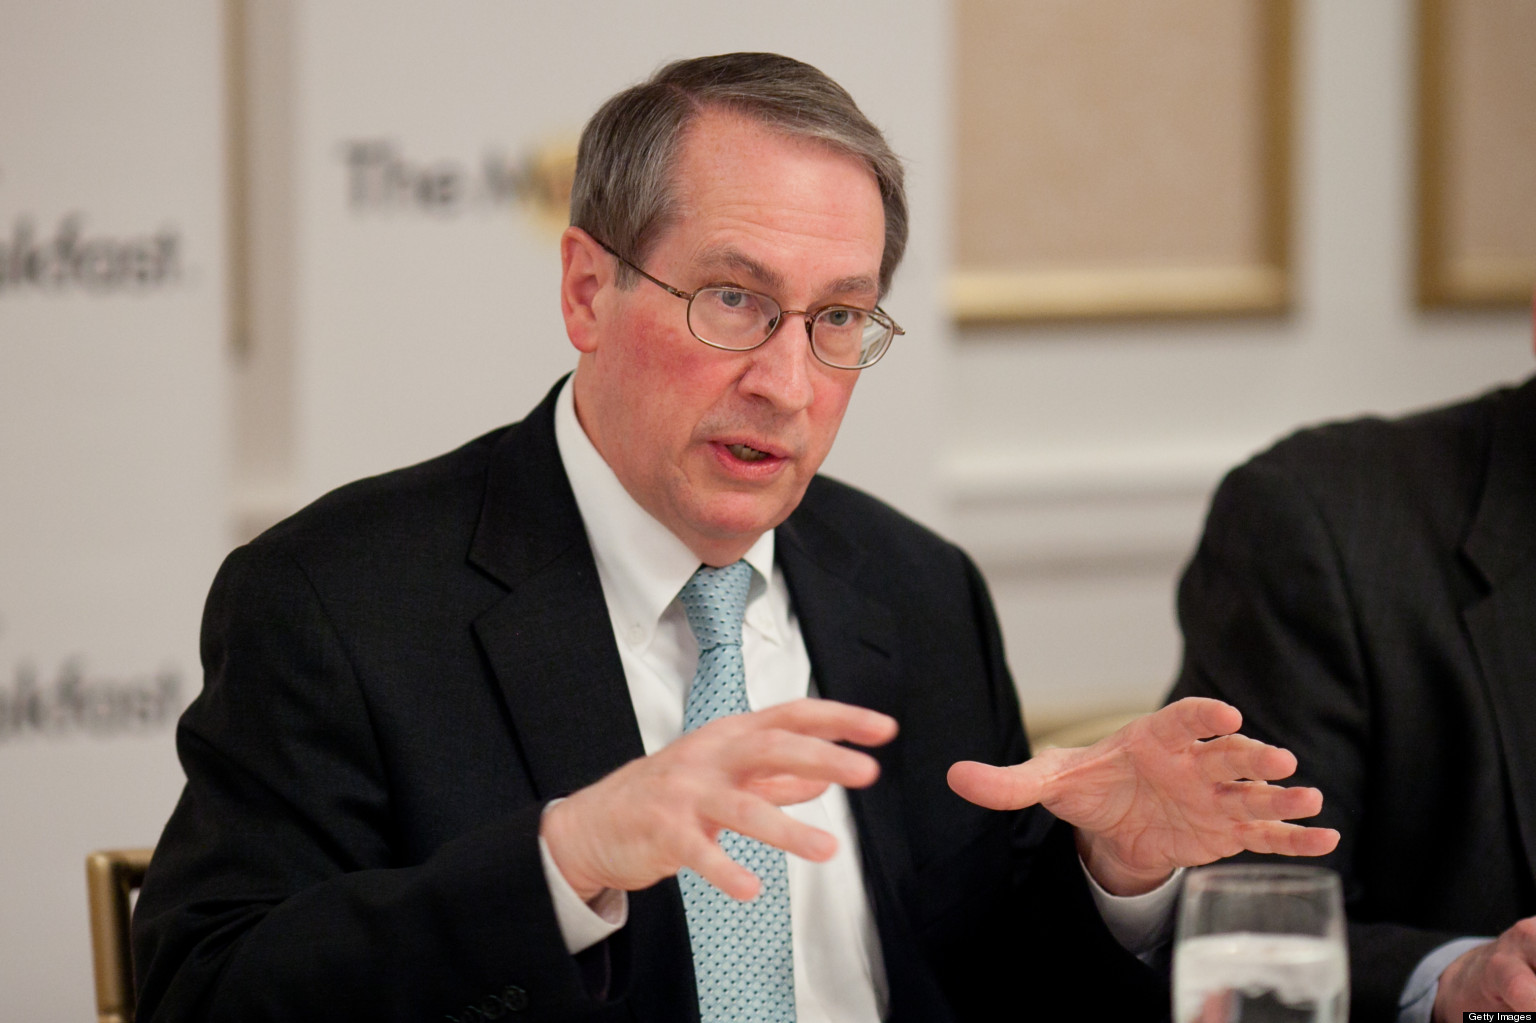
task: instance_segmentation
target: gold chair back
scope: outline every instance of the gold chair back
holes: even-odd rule
[[[132,956],[129,938],[129,925],[132,893],[141,885],[152,854],[152,848],[97,851],[87,856],[86,867],[96,1000],[99,1023],[134,1023],[136,1004]]]

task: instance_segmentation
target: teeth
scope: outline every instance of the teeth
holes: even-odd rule
[[[769,457],[767,453],[743,444],[732,444],[727,447],[736,457],[744,461],[752,462],[761,460]]]

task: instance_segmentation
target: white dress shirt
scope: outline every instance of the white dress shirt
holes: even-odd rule
[[[685,701],[698,659],[698,647],[677,594],[701,564],[686,546],[632,499],[579,426],[569,381],[560,395],[556,410],[556,442],[591,544],[646,754],[653,754],[681,735]],[[878,1023],[884,1012],[886,989],[878,938],[862,881],[857,838],[844,789],[832,785],[820,797],[784,810],[794,818],[830,832],[839,844],[832,861],[817,864],[792,855],[787,858],[798,1023]],[[749,706],[755,711],[814,693],[809,658],[790,604],[786,583],[774,560],[774,533],[764,534],[744,556],[753,569],[742,639]]]
[[[681,735],[684,707],[699,651],[677,594],[701,563],[685,545],[634,501],[588,439],[575,414],[572,385],[568,380],[557,401],[555,420],[557,446],[591,545],[646,754],[653,754]],[[818,798],[783,809],[794,818],[832,833],[839,846],[832,860],[822,864],[787,856],[798,1023],[878,1023],[885,1013],[887,990],[878,936],[862,880],[857,837],[844,788],[832,785]],[[754,571],[742,631],[748,703],[755,711],[815,693],[810,663],[781,569],[775,563],[774,533],[762,535],[744,557]],[[567,947],[573,954],[609,936],[625,923],[628,905],[621,893],[607,892],[589,905],[581,900],[559,872],[541,841],[544,866]],[[1177,880],[1149,894],[1128,899],[1108,895],[1096,884],[1090,885],[1111,930],[1130,951],[1142,953],[1166,937]]]
[[[1426,955],[1411,974],[1399,999],[1397,1023],[1430,1023],[1437,994],[1440,976],[1449,965],[1466,952],[1495,940],[1490,937],[1465,937],[1446,942]]]

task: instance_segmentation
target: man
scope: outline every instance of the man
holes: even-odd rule
[[[231,555],[212,588],[204,622],[205,687],[177,733],[189,783],[156,854],[134,921],[145,1019],[493,1018],[511,1010],[535,1019],[936,1021],[991,1018],[1003,999],[1048,1011],[1094,1006],[1166,1012],[1161,981],[1128,951],[1156,945],[1174,868],[1250,848],[1315,855],[1333,835],[1284,822],[1317,812],[1317,792],[1267,785],[1295,769],[1289,754],[1236,735],[1237,713],[1209,700],[1175,706],[1094,747],[1031,760],[985,586],[962,553],[867,497],[817,476],[858,378],[900,329],[878,307],[906,242],[900,164],[844,91],[811,67],[773,54],[739,54],[677,63],[608,102],[585,129],[562,261],[561,308],[579,366],[527,419],[427,464],[343,488]]]
[[[1216,696],[1240,707],[1253,735],[1295,750],[1301,764],[1298,778],[1323,790],[1326,804],[1320,819],[1343,835],[1328,863],[1344,877],[1352,973],[1352,1017],[1359,1023],[1460,1023],[1463,1011],[1536,1010],[1536,630],[1536,382],[1535,377],[1522,385],[1399,420],[1368,419],[1304,430],[1230,473],[1213,500],[1204,535],[1179,588],[1179,609],[1186,656],[1172,696]]]

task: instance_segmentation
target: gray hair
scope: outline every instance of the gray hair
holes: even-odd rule
[[[818,69],[799,61],[773,53],[737,53],[675,61],[661,68],[651,78],[612,97],[591,118],[582,132],[571,198],[571,223],[638,263],[679,214],[673,174],[685,133],[699,113],[710,107],[740,113],[787,137],[813,140],[866,163],[877,180],[885,215],[885,239],[880,272],[880,293],[885,294],[906,247],[908,224],[902,165],[878,129],[863,115],[848,92]],[[625,288],[638,278],[620,262],[615,279]]]

